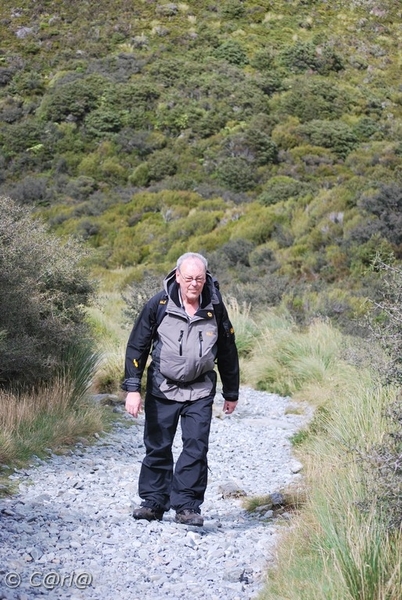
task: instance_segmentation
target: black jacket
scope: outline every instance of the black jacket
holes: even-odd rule
[[[180,302],[174,269],[164,280],[164,290],[152,297],[144,306],[133,327],[127,345],[125,365],[125,378],[121,388],[127,391],[141,391],[141,380],[151,351],[151,360],[148,370],[147,389],[152,395],[179,401],[193,400],[215,393],[216,375],[213,369],[216,362],[222,383],[222,393],[225,400],[236,401],[238,397],[239,385],[239,364],[234,331],[219,291],[209,273],[202,291],[201,304],[193,319],[189,320]]]

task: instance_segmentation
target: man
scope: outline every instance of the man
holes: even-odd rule
[[[146,303],[135,323],[127,344],[124,381],[122,388],[127,391],[126,410],[136,418],[141,408],[141,379],[151,350],[151,362],[148,368],[145,401],[145,419],[144,440],[146,451],[139,478],[139,495],[143,501],[133,514],[134,519],[161,520],[165,511],[173,508],[176,512],[176,522],[189,525],[202,526],[203,522],[200,509],[207,485],[207,460],[208,444],[217,377],[214,367],[216,362],[222,380],[223,409],[228,415],[235,410],[239,388],[239,364],[234,332],[220,294],[207,268],[207,259],[198,253],[186,253],[179,258],[175,269],[168,274],[164,281],[164,290],[157,294]],[[182,450],[174,468],[173,463],[172,445],[180,418],[182,433]]]

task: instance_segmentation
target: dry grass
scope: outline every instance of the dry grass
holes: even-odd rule
[[[18,394],[0,391],[0,433],[0,463],[9,464],[26,460],[33,454],[42,455],[49,448],[56,448],[73,443],[78,436],[90,436],[104,428],[104,410],[84,398],[74,399],[74,385],[68,380],[61,378],[51,384],[34,391]]]

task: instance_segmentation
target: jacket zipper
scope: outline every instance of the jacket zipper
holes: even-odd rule
[[[179,346],[179,355],[182,356],[182,343],[184,332],[182,329],[180,332],[179,340],[178,338]]]
[[[203,338],[201,330],[199,333],[199,357],[201,358],[203,354],[202,355],[203,346],[202,348]]]

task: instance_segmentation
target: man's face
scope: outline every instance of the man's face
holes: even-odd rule
[[[181,265],[180,270],[176,268],[176,280],[179,286],[183,300],[191,304],[197,301],[202,291],[206,277],[205,268],[202,262],[196,259],[187,259]]]

